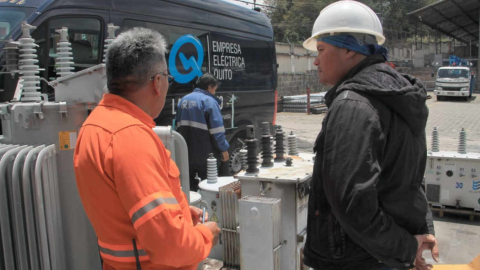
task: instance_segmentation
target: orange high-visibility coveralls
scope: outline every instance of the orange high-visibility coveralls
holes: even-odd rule
[[[180,185],[178,168],[170,158],[170,153],[152,129],[156,125],[151,117],[134,104],[119,96],[111,94],[105,94],[104,98],[87,119],[80,130],[74,157],[74,165],[77,184],[83,205],[97,235],[100,253],[104,263],[103,270],[120,269],[137,269],[132,239],[136,242],[142,270],[161,270],[174,269],[191,270],[196,269],[198,263],[207,257],[212,247],[213,235],[208,228],[200,224],[193,226],[189,205]]]

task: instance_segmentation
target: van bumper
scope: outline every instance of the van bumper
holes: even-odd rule
[[[434,90],[434,94],[438,96],[444,96],[461,97],[468,97],[469,95],[469,91],[450,91]]]

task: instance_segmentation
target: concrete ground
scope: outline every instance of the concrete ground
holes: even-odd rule
[[[434,126],[438,128],[440,140],[440,150],[447,151],[457,151],[459,134],[462,128],[465,128],[467,135],[467,151],[480,153],[480,95],[475,95],[468,101],[460,101],[453,98],[446,99],[445,101],[437,101],[431,92],[432,98],[426,101],[430,112],[426,129],[428,149],[431,149],[431,136]],[[469,216],[446,213],[444,218],[439,218],[438,213],[434,213],[434,223],[437,237],[440,249],[440,264],[464,264],[468,263],[480,253],[480,219],[477,215],[475,221],[469,221]],[[284,129],[288,134],[292,131],[299,137],[299,150],[303,152],[312,152],[313,144],[320,130],[324,114],[316,115],[307,115],[304,113],[279,113],[277,116],[277,124],[282,125]],[[430,255],[424,254],[428,262],[433,262]]]

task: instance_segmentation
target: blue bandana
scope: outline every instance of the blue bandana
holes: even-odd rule
[[[348,35],[340,35],[328,36],[317,38],[317,41],[321,41],[332,45],[340,48],[344,48],[349,50],[354,51],[367,56],[374,55],[378,54],[383,56],[386,62],[388,59],[388,50],[384,47],[379,45],[373,44],[366,44],[360,45],[355,37],[347,34]]]

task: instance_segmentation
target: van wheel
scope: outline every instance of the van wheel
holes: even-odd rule
[[[469,97],[464,97],[464,100],[467,101],[469,100]]]
[[[441,101],[445,99],[444,98],[443,96],[438,96],[437,94],[437,101]]]
[[[230,158],[228,162],[229,166],[229,170],[231,174],[232,175],[233,175],[241,171],[241,166],[242,166],[241,162],[241,158],[240,151],[242,149],[243,145],[238,139],[235,139],[232,143],[231,148],[232,150],[230,154]]]

